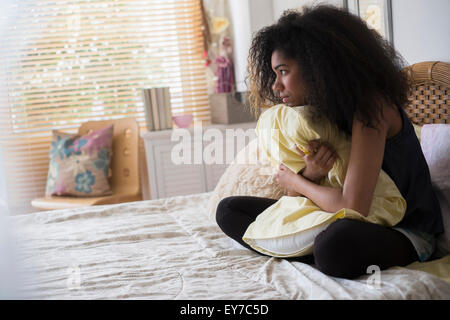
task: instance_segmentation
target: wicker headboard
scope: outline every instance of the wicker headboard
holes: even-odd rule
[[[410,81],[411,89],[408,100],[409,100],[405,110],[412,122],[418,125],[422,125],[430,123],[450,123],[449,117],[450,101],[450,64],[437,61],[429,61],[414,64],[406,68],[405,71],[408,75]]]

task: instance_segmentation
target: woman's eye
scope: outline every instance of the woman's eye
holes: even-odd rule
[[[285,75],[287,71],[285,70],[280,70],[280,74],[283,75]]]

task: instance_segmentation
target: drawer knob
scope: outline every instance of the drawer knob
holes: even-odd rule
[[[130,138],[132,134],[132,130],[128,128],[124,130],[124,134],[126,138]]]

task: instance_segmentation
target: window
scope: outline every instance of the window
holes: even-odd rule
[[[29,201],[44,194],[48,167],[48,156],[52,128],[74,133],[83,121],[135,117],[141,128],[145,128],[145,117],[141,89],[156,86],[170,86],[172,114],[192,113],[195,121],[210,122],[206,79],[203,52],[201,0],[6,0],[6,16],[0,13],[3,34],[0,58],[5,63],[0,80],[0,140],[3,162],[0,169],[0,176],[3,169],[6,197],[9,207],[18,211],[29,209]]]

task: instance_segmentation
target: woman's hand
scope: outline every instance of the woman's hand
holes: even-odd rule
[[[328,174],[332,167],[337,157],[337,155],[333,147],[329,144],[325,142],[321,142],[318,140],[313,140],[307,147],[310,154],[306,155],[296,146],[297,150],[304,159],[306,164],[305,168],[301,173],[302,176],[311,181],[317,183],[322,178]],[[275,175],[276,182],[282,187],[286,189],[288,196],[300,196],[302,195],[295,190],[295,183],[297,176],[296,174],[283,164],[280,164],[278,172]]]
[[[322,142],[318,140],[312,140],[307,147],[309,154],[307,155],[303,152],[297,147],[296,148],[297,150],[303,158],[306,164],[306,166],[302,174],[306,178],[311,181],[317,182],[325,176],[326,176],[331,169],[337,157],[336,151],[334,149],[330,144],[326,142]]]
[[[287,191],[287,195],[290,196],[296,196],[301,195],[294,191],[295,187],[295,179],[298,178],[296,174],[283,164],[280,164],[279,167],[278,171],[274,176],[275,180],[281,187],[286,189]]]

